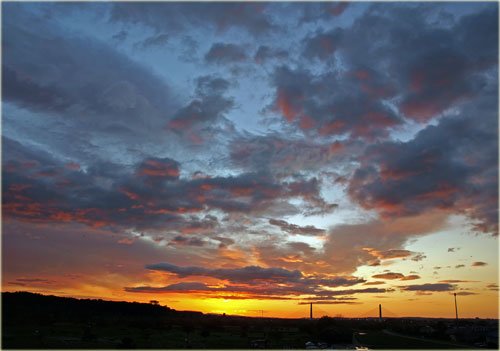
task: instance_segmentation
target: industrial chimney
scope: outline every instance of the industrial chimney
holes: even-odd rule
[[[314,304],[310,303],[310,320],[314,319],[313,318],[313,310],[312,305]]]
[[[379,321],[382,321],[382,307],[380,303],[379,306]]]

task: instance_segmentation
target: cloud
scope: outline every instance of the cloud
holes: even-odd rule
[[[479,267],[489,265],[485,262],[477,261],[475,262],[474,262],[470,265],[473,267]]]
[[[343,38],[343,29],[337,28],[326,32],[317,31],[313,36],[305,38],[304,41],[305,45],[303,53],[304,57],[311,59],[316,58],[321,60],[325,60],[333,57],[333,55],[339,46]]]
[[[12,4],[5,8],[9,14],[4,21],[4,45],[9,47],[2,60],[2,70],[4,82],[3,97],[5,102],[10,102],[36,113],[48,113],[57,118],[71,114],[71,119],[64,118],[59,124],[59,128],[65,126],[72,131],[67,134],[73,136],[73,142],[80,142],[79,137],[83,131],[95,132],[113,129],[115,134],[122,131],[128,135],[136,135],[147,130],[150,134],[157,131],[165,113],[174,109],[175,103],[169,86],[148,68],[136,62],[102,42],[90,38],[65,34],[52,21],[43,21],[16,4]],[[37,60],[20,59],[28,56],[37,57]],[[28,51],[24,45],[19,45],[20,41],[31,47]]]
[[[342,290],[330,292],[323,292],[307,298],[301,298],[296,295],[310,294],[314,294],[314,289],[301,289],[295,290],[292,288],[282,288],[274,286],[268,286],[264,287],[258,286],[245,286],[237,285],[215,286],[210,286],[204,283],[192,282],[182,282],[160,287],[145,286],[125,287],[124,290],[128,292],[145,293],[170,293],[189,292],[202,294],[214,298],[237,299],[274,299],[295,300],[300,301],[304,304],[308,304],[314,301],[323,304],[337,303],[338,304],[348,304],[357,298],[344,296],[336,297],[340,295],[351,295],[359,293],[372,293],[393,292],[390,290],[374,288]],[[213,294],[214,292],[221,293],[231,293],[236,295],[227,295]]]
[[[170,242],[170,244],[174,245],[187,246],[201,247],[205,245],[206,243],[205,241],[199,238],[193,237],[188,238],[180,235],[175,237]]]
[[[159,263],[145,266],[150,270],[176,274],[180,278],[195,276],[210,277],[224,281],[224,287],[211,289],[215,291],[237,292],[254,295],[308,295],[316,299],[326,299],[327,297],[360,293],[383,292],[387,290],[372,288],[362,289],[330,290],[334,288],[352,286],[366,281],[362,279],[349,276],[334,276],[322,274],[310,274],[306,276],[298,270],[292,270],[276,267],[265,268],[258,266],[249,266],[238,268],[208,268],[197,266],[183,267],[168,263]],[[159,290],[170,291],[169,286]],[[149,287],[144,287],[139,290],[147,290]]]
[[[414,280],[422,278],[418,275],[408,275],[404,277],[400,280]]]
[[[426,256],[422,253],[417,253],[410,259],[413,261],[419,262],[420,261],[426,258],[428,256]]]
[[[179,177],[181,164],[169,158],[147,158],[135,165],[132,170],[109,163],[89,168],[85,171],[68,168],[65,163],[4,137],[3,150],[7,156],[3,158],[3,214],[5,218],[16,218],[28,221],[53,222],[63,221],[68,222],[74,221],[94,226],[105,226],[125,229],[152,229],[175,230],[181,233],[207,233],[214,229],[217,224],[214,218],[207,217],[201,222],[185,216],[198,213],[206,209],[218,209],[228,213],[262,213],[277,208],[291,199],[302,199],[306,211],[325,211],[329,205],[321,198],[318,181],[314,178],[283,182],[276,181],[271,175],[250,173],[233,176],[189,179]],[[304,231],[315,231],[310,227],[304,227]],[[288,211],[297,209],[289,204]],[[45,205],[50,198],[51,206]]]
[[[270,17],[264,11],[268,5],[264,3],[175,3],[161,4],[152,3],[144,4],[122,3],[114,3],[111,10],[111,21],[128,24],[141,24],[152,28],[160,32],[181,32],[193,27],[207,27],[216,31],[226,31],[230,29],[241,29],[255,36],[260,36],[276,28]]]
[[[351,27],[342,30],[342,40],[337,41],[336,51],[341,53],[344,62],[355,71],[361,67],[370,67],[373,71],[386,72],[385,81],[394,86],[389,96],[398,96],[399,111],[408,118],[423,123],[438,116],[448,109],[476,97],[485,81],[481,73],[497,63],[494,58],[498,49],[498,22],[496,18],[497,7],[493,6],[486,8],[482,11],[460,17],[460,19],[447,24],[437,23],[431,26],[428,21],[428,16],[437,10],[434,6],[402,6],[398,4],[375,4],[357,18]],[[474,45],[473,36],[477,35],[483,39]],[[481,26],[475,27],[470,24],[481,22]],[[308,39],[312,44],[316,38],[312,37]]]
[[[366,93],[354,87],[358,83],[351,77],[347,75],[336,75],[332,74],[316,75],[307,70],[300,69],[292,69],[286,66],[282,66],[275,69],[273,76],[275,91],[274,109],[282,116],[287,123],[295,125],[307,133],[314,133],[322,136],[343,135],[349,135],[355,138],[370,139],[387,136],[389,129],[401,123],[399,117],[375,97],[371,97]]]
[[[426,292],[451,291],[455,289],[455,285],[444,283],[425,283],[427,284],[415,285],[411,285],[400,287],[401,290],[408,291]]]
[[[139,176],[145,177],[150,179],[171,180],[175,180],[179,178],[179,163],[176,161],[169,158],[148,158],[141,163],[138,167],[136,171]]]
[[[478,294],[474,292],[460,291],[461,292],[457,292],[456,295],[459,296],[463,296],[478,295]]]
[[[375,257],[379,259],[386,259],[403,258],[411,256],[415,254],[417,254],[408,250],[399,249],[397,250],[392,249],[394,250],[379,251],[371,249],[366,249],[366,252],[367,251]]]
[[[245,47],[230,43],[214,43],[209,50],[205,55],[205,61],[209,63],[213,63],[221,65],[230,63],[241,62],[247,59],[247,56],[243,48]]]
[[[301,302],[297,303],[300,305],[308,305],[312,303],[313,304],[318,305],[327,305],[346,304],[361,304],[361,302],[351,301],[346,301],[342,300],[338,301],[329,301],[313,300],[315,301]]]
[[[420,275],[410,275],[406,276],[401,273],[389,272],[386,273],[378,274],[372,276],[372,278],[383,279],[391,280],[395,280],[395,279],[404,281],[407,280],[413,280],[420,279]]]
[[[247,282],[263,280],[271,280],[276,282],[284,280],[287,281],[292,281],[300,279],[302,276],[301,272],[296,270],[292,271],[280,268],[264,268],[257,266],[249,266],[241,268],[229,269],[209,269],[201,267],[181,267],[166,263],[161,263],[157,264],[147,265],[146,268],[152,270],[168,272],[176,274],[180,277],[195,276],[208,276],[223,280],[227,280],[231,282]]]
[[[124,41],[128,36],[128,32],[124,30],[121,30],[112,36],[112,39],[117,41],[120,42]]]
[[[313,289],[296,289],[289,287],[282,288],[274,286],[245,286],[237,285],[215,286],[210,286],[204,283],[192,282],[183,282],[160,287],[146,286],[125,287],[124,290],[128,292],[147,293],[174,293],[185,292],[198,293],[215,298],[222,296],[227,299],[275,299],[296,300],[307,304],[316,301],[326,304],[336,302],[339,304],[352,302],[356,298],[344,296],[345,295],[352,295],[360,293],[367,294],[386,292],[392,292],[391,290],[374,288],[358,289],[341,290],[330,292],[322,292],[315,294]],[[308,294],[313,296],[304,299],[296,295],[303,295]],[[221,293],[231,293],[236,295],[225,295],[213,294],[214,292]]]
[[[254,61],[259,64],[263,64],[271,60],[283,60],[288,59],[289,55],[288,51],[282,49],[274,48],[270,47],[266,45],[261,45],[257,50],[254,55]]]
[[[208,75],[209,76],[199,76],[196,80],[195,98],[175,112],[166,125],[166,129],[184,137],[189,140],[194,144],[200,144],[204,142],[204,136],[210,136],[210,131],[213,131],[217,122],[225,122],[224,115],[233,108],[234,102],[232,98],[224,96],[229,86],[229,82],[222,78]]]
[[[329,270],[333,272],[354,272],[358,266],[373,264],[374,258],[376,259],[370,252],[370,250],[375,250],[381,252],[402,248],[405,243],[411,238],[416,236],[435,231],[444,226],[446,219],[446,214],[438,211],[431,214],[426,214],[410,217],[403,217],[395,219],[375,220],[360,224],[347,224],[335,226],[330,229],[326,240],[324,244],[324,254],[323,259],[327,261],[330,265]]]
[[[348,157],[355,152],[358,147],[352,143],[336,141],[332,143],[321,143],[305,140],[297,140],[285,138],[280,135],[269,134],[264,136],[244,135],[236,138],[231,142],[230,149],[230,157],[233,164],[244,169],[264,170],[279,176],[284,176],[297,173],[305,169],[314,172],[331,166],[332,162],[340,162]]]
[[[489,284],[486,286],[489,290],[498,291],[499,289],[499,288],[498,284]]]
[[[143,41],[138,42],[133,46],[137,49],[141,49],[143,50],[152,48],[157,47],[161,47],[168,43],[170,36],[166,33],[161,33],[149,37],[143,40]]]
[[[205,291],[209,291],[211,290],[206,284],[197,282],[180,282],[182,283],[177,283],[162,287],[147,287],[143,286],[133,287],[129,287],[125,288],[126,291],[131,292],[145,292],[150,293],[159,292],[184,292]]]
[[[476,226],[477,230],[493,234],[497,233],[498,225],[496,216],[498,205],[496,200],[498,191],[497,186],[497,135],[492,129],[497,123],[492,110],[486,110],[482,116],[481,123],[477,123],[473,116],[465,112],[461,116],[442,119],[437,126],[429,126],[418,133],[414,139],[407,142],[387,142],[372,146],[368,149],[362,166],[355,171],[349,185],[349,193],[352,199],[361,204],[364,208],[378,211],[385,218],[413,215],[436,209],[446,209],[452,213],[466,214]],[[459,143],[461,148],[453,147]]]
[[[300,5],[302,11],[302,15],[300,19],[301,22],[315,22],[321,20],[328,21],[337,16],[342,15],[349,5],[349,2],[320,2],[316,3],[310,2],[312,3],[304,3]]]
[[[377,274],[372,276],[372,278],[385,279],[391,279],[389,280],[396,279],[400,279],[404,278],[404,275],[400,273],[388,272],[389,273]]]
[[[324,235],[326,230],[317,228],[311,225],[305,226],[300,226],[293,224],[287,222],[283,220],[269,219],[269,224],[280,227],[281,230],[290,234],[311,235],[313,236]]]
[[[456,265],[455,268],[463,268],[466,266],[462,264],[459,265]]]

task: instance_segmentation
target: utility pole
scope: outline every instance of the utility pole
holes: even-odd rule
[[[456,318],[456,323],[458,327],[458,311],[457,306],[456,293],[454,293],[455,306]]]
[[[257,312],[261,312],[261,316],[263,319],[264,312],[266,311],[262,310],[251,310],[249,311]]]

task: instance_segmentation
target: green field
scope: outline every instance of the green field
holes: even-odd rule
[[[194,327],[188,333],[184,326],[176,325],[154,328],[142,328],[118,323],[114,325],[99,325],[90,332],[86,333],[83,325],[76,323],[56,323],[51,325],[26,325],[8,328],[3,336],[3,347],[10,349],[33,348],[56,349],[72,349],[76,348],[95,349],[135,348],[178,349],[190,348],[195,349],[246,349],[251,347],[251,341],[267,338],[267,348],[303,348],[305,343],[308,339],[308,335],[297,330],[283,331],[277,331],[270,328],[259,330],[252,328],[244,332],[237,326],[222,326],[213,331],[202,327]]]
[[[451,343],[434,340],[428,340],[389,334],[383,331],[370,331],[368,332],[357,332],[355,335],[356,340],[361,344],[371,349],[470,349],[470,346],[453,344]]]

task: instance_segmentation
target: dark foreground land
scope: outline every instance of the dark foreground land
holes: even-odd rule
[[[461,320],[457,326],[454,320],[442,319],[407,318],[378,320],[373,318],[355,319],[323,317],[315,320],[301,319],[255,318],[233,316],[207,315],[197,312],[176,311],[154,303],[149,304],[66,298],[21,292],[13,293],[2,293],[2,349],[75,349],[79,348],[90,349],[185,349],[248,349],[252,348],[297,349],[354,349],[358,347],[367,347],[371,349],[452,349],[485,348],[498,349],[498,320]]]

